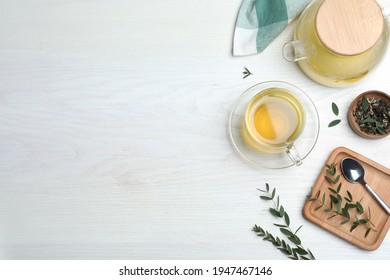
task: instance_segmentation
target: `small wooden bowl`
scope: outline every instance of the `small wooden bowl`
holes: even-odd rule
[[[375,90],[370,90],[372,91],[367,91],[357,96],[351,104],[349,108],[347,116],[348,116],[348,121],[350,126],[355,133],[364,138],[369,139],[378,139],[383,138],[390,134],[390,126],[387,130],[387,134],[369,134],[361,130],[355,119],[353,115],[353,111],[356,109],[358,101],[362,99],[364,95],[368,98],[372,98],[385,99],[390,105],[390,96],[387,94],[383,92]]]

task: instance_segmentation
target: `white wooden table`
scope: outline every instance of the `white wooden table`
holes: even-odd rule
[[[307,221],[302,215],[304,201],[332,150],[339,146],[345,146],[389,167],[390,138],[374,141],[360,139],[348,126],[346,114],[350,102],[361,92],[372,89],[390,92],[390,58],[388,54],[372,75],[357,85],[342,89],[328,88],[315,83],[304,75],[296,65],[287,63],[281,56],[282,45],[291,38],[294,26],[290,25],[262,54],[245,57],[232,57],[231,52],[233,28],[241,0],[228,1],[204,0],[129,1],[123,0],[68,1],[28,0],[0,0],[0,259],[286,259],[269,243],[261,240],[250,230],[255,223],[277,233],[267,209],[269,205],[259,199],[257,188],[263,188],[266,182],[276,188],[295,228],[302,224],[300,235],[305,246],[310,248],[318,259],[390,259],[390,236],[386,237],[379,250],[367,252],[357,248]],[[281,80],[295,84],[310,94],[318,109],[321,121],[321,131],[317,145],[301,166],[282,170],[255,169],[243,162],[236,154],[227,136],[227,118],[235,100],[248,87],[266,80]],[[327,124],[334,119],[331,107],[333,101],[339,105],[342,121],[340,125],[328,129]],[[243,80],[242,73],[246,65],[254,74]]]

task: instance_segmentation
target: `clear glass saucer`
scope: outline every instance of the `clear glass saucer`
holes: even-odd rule
[[[304,108],[306,116],[306,123],[301,135],[294,143],[304,163],[304,159],[310,154],[316,143],[319,135],[320,125],[319,116],[316,107],[310,97],[301,89],[289,83],[278,81],[268,81],[257,84],[248,89],[239,97],[234,105],[229,118],[229,133],[233,146],[241,157],[246,161],[257,167],[273,169],[279,169],[294,166],[293,162],[285,152],[273,154],[261,152],[248,145],[243,136],[245,129],[245,112],[248,104],[252,99],[256,95],[263,90],[271,88],[279,88],[284,89],[294,94],[299,100]]]

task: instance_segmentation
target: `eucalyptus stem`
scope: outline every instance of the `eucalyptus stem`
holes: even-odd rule
[[[301,225],[294,233],[290,226],[290,220],[289,216],[282,205],[280,205],[279,196],[276,196],[276,188],[271,190],[267,182],[265,190],[257,189],[261,192],[266,194],[259,197],[263,200],[272,201],[274,208],[269,208],[269,212],[274,216],[282,220],[284,222],[280,224],[273,223],[288,239],[293,245],[287,244],[289,243],[279,237],[275,237],[267,231],[257,225],[254,226],[253,231],[259,236],[264,238],[262,239],[270,242],[279,250],[287,255],[290,259],[299,260],[314,260],[315,258],[311,251],[309,249],[305,249],[302,245],[301,239],[297,236],[297,232],[303,227]]]

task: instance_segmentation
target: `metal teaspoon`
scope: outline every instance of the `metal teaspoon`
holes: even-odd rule
[[[389,216],[390,214],[390,209],[388,205],[379,197],[369,185],[365,182],[364,177],[365,171],[362,165],[357,161],[351,158],[344,158],[341,162],[341,168],[344,176],[349,182],[354,183],[359,183],[366,187],[366,188],[370,193],[386,211]]]

